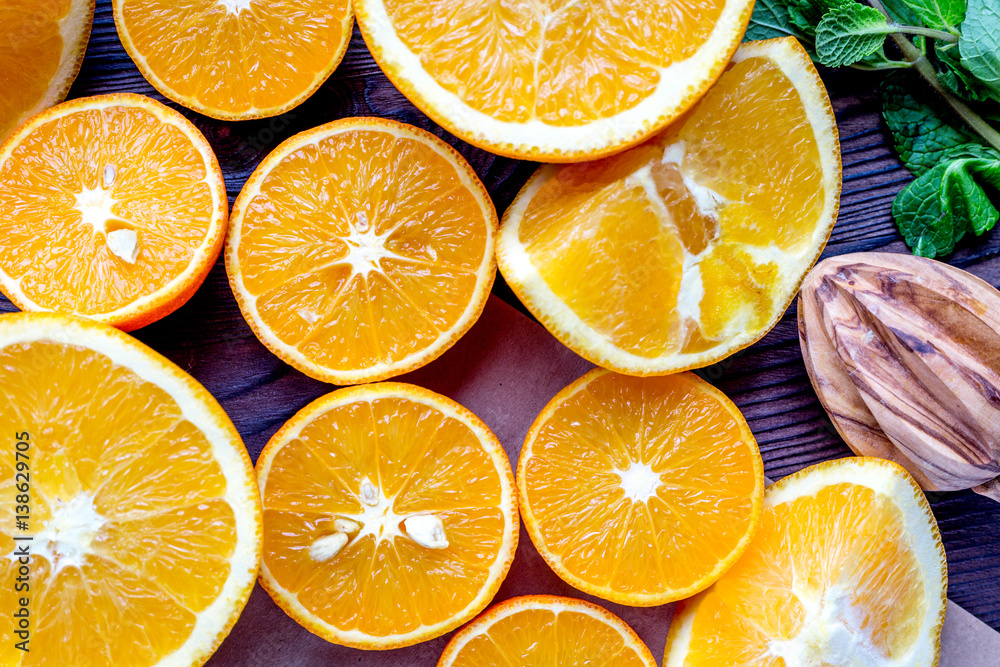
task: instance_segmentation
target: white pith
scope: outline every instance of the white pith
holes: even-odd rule
[[[212,445],[212,453],[226,480],[225,494],[220,498],[232,506],[237,539],[229,564],[230,573],[213,602],[199,613],[192,632],[178,649],[161,659],[155,667],[187,667],[204,662],[233,618],[234,608],[241,609],[256,578],[260,552],[260,505],[245,447],[231,423],[223,423],[208,407],[215,400],[195,381],[164,359],[128,336],[114,330],[85,323],[79,324],[58,316],[34,315],[11,315],[0,317],[0,349],[14,345],[41,341],[86,348],[106,357],[114,364],[127,368],[144,380],[156,385],[176,402],[183,419],[195,426]],[[59,523],[61,539],[47,542],[64,553],[66,567],[71,565],[100,519],[111,519],[88,512],[86,499],[71,500]],[[57,536],[54,523],[50,534]]]
[[[761,334],[758,329],[750,330],[744,325],[748,312],[738,312],[727,324],[717,347],[698,353],[672,353],[648,357],[624,350],[584,321],[546,283],[520,240],[520,224],[531,202],[542,187],[561,167],[557,165],[545,165],[536,172],[508,209],[498,237],[497,258],[501,271],[540,321],[564,343],[593,362],[619,371],[647,375],[657,375],[700,366],[714,358],[716,348],[739,349],[755,341]],[[819,88],[814,73],[789,44],[781,41],[743,43],[733,58],[733,62],[759,57],[773,61],[790,81],[801,98],[821,155],[839,155],[838,141],[825,110],[828,106],[824,91]],[[773,291],[774,301],[782,303],[794,293],[817,248],[824,242],[829,231],[827,224],[817,224],[810,239],[801,243],[798,253],[785,252],[772,243],[766,246],[740,246],[756,261],[774,261],[779,267],[780,285]],[[700,305],[705,293],[699,263],[711,249],[712,245],[695,256],[685,250],[684,269],[677,305],[678,313],[692,319],[702,311]],[[822,159],[824,207],[817,220],[833,222],[838,205],[839,165]],[[672,217],[659,198],[652,196],[656,189],[647,165],[629,177],[647,192],[650,205],[665,226],[676,229]],[[689,178],[684,181],[696,190],[692,194],[708,210],[723,203],[718,196]],[[684,164],[678,144],[671,144],[664,156],[664,162]],[[777,311],[766,330],[783,314]]]
[[[31,547],[32,556],[47,560],[52,567],[53,576],[66,567],[79,567],[83,565],[85,557],[93,554],[92,544],[107,520],[98,514],[91,495],[82,492],[67,501],[54,500],[50,508],[51,516],[45,521],[41,530],[35,534]]]
[[[734,36],[743,31],[742,18],[750,3],[746,0],[732,0],[725,5],[707,39],[690,57],[656,69],[660,77],[653,91],[636,105],[615,115],[576,126],[553,125],[537,119],[524,122],[503,121],[469,106],[457,95],[447,90],[425,70],[418,56],[410,50],[399,36],[387,13],[384,0],[355,0],[356,13],[366,39],[384,72],[411,100],[418,96],[418,105],[437,121],[455,134],[504,154],[525,153],[534,150],[544,156],[558,157],[602,152],[638,139],[668,118],[680,113],[696,93],[704,88],[718,73],[717,63],[724,61],[733,45]]]
[[[222,177],[211,150],[198,130],[176,111],[142,97],[127,94],[121,96],[85,98],[71,101],[49,110],[35,120],[47,124],[75,114],[115,107],[136,108],[153,115],[163,124],[172,126],[189,139],[202,157],[205,177],[201,182],[207,185],[212,195],[212,216],[203,238],[192,254],[190,262],[179,274],[155,291],[113,310],[99,313],[88,313],[68,310],[60,305],[59,309],[38,303],[26,295],[21,286],[21,280],[8,274],[0,263],[0,284],[5,292],[25,310],[40,312],[51,312],[57,310],[103,322],[125,320],[138,315],[157,303],[168,300],[184,288],[210,259],[209,255],[224,229],[228,214],[228,199]],[[81,224],[88,224],[96,231],[107,228],[107,222],[122,220],[111,212],[114,201],[109,194],[120,168],[109,164],[103,168],[101,185],[92,190],[85,188],[79,193],[75,193],[77,210],[81,213]],[[14,150],[35,128],[25,125],[0,148],[0,165],[10,159]]]
[[[767,645],[771,656],[783,658],[787,667],[810,667],[821,663],[836,667],[853,667],[861,663],[869,667],[935,667],[938,656],[938,645],[931,629],[941,624],[945,609],[945,593],[939,574],[945,566],[943,552],[932,531],[933,516],[922,501],[919,490],[899,468],[877,459],[851,458],[793,475],[779,482],[765,493],[765,510],[811,496],[832,485],[849,484],[867,488],[898,506],[904,525],[901,534],[906,536],[922,572],[926,607],[917,641],[908,652],[893,660],[879,655],[862,627],[860,611],[852,607],[848,601],[851,590],[839,583],[831,586],[820,600],[793,580],[792,592],[803,607],[805,617],[798,636],[782,641],[772,641]],[[697,607],[696,603],[675,619],[671,634],[676,635],[664,658],[664,667],[683,667],[688,653]]]
[[[615,468],[614,472],[621,478],[621,486],[627,497],[634,503],[645,503],[656,494],[657,489],[661,486],[661,477],[648,464],[636,461],[632,461],[629,467],[624,469]]]
[[[219,4],[228,12],[237,16],[243,11],[251,8],[253,0],[219,0]]]
[[[295,418],[286,425],[281,442],[272,448],[270,443],[258,463],[258,476],[262,497],[267,498],[267,480],[273,460],[282,447],[298,438],[303,428],[329,410],[351,403],[389,398],[398,398],[426,405],[466,425],[484,445],[496,441],[483,425],[448,402],[439,401],[408,391],[405,385],[394,385],[400,389],[381,390],[374,396],[365,385],[337,391],[314,412],[297,422]],[[265,562],[261,566],[261,575],[272,595],[276,595],[301,617],[308,619],[341,642],[357,645],[364,644],[365,648],[390,648],[435,636],[457,626],[458,622],[447,620],[431,625],[423,625],[408,633],[384,636],[370,635],[357,630],[343,630],[326,622],[301,604],[296,595],[283,588],[273,577]],[[506,455],[498,446],[483,446],[498,473],[501,489],[501,503],[498,507],[505,520],[503,538],[482,589],[466,608],[454,614],[452,618],[466,620],[483,608],[492,596],[490,584],[503,577],[507,564],[506,555],[517,543],[518,517],[513,500],[515,493],[511,479],[503,471],[508,465]],[[374,481],[368,480],[377,491],[374,506],[362,500],[362,513],[357,515],[345,514],[337,515],[361,524],[366,514],[374,519],[351,538],[353,544],[364,533],[388,539],[402,536],[398,527],[406,515],[397,515],[391,511],[391,501],[385,497]],[[359,485],[357,496],[360,500],[364,494]]]
[[[621,619],[601,607],[596,609],[591,605],[571,598],[552,599],[547,596],[545,600],[524,599],[516,598],[500,603],[460,632],[447,647],[442,659],[440,667],[450,667],[461,654],[462,650],[468,643],[484,634],[489,634],[491,628],[497,623],[511,616],[527,611],[549,611],[556,615],[566,612],[585,615],[597,620],[619,633],[626,646],[634,650],[635,655],[645,667],[657,667],[639,639],[632,634],[631,630]],[[607,665],[617,664],[612,662]]]
[[[393,252],[386,247],[386,241],[405,221],[381,233],[371,226],[364,212],[358,210],[356,219],[348,221],[349,227],[349,234],[343,238],[348,247],[348,255],[338,262],[349,265],[351,269],[351,275],[347,280],[347,284],[356,276],[361,276],[365,278],[372,272],[385,273],[381,263],[384,259],[395,259],[407,262],[408,258]]]
[[[242,225],[246,208],[261,194],[261,186],[274,167],[289,156],[307,146],[317,146],[320,142],[339,134],[360,131],[384,132],[396,138],[417,141],[430,148],[451,164],[456,158],[446,147],[406,129],[379,123],[359,124],[328,128],[322,127],[296,136],[279,146],[254,173],[244,187],[233,209],[225,252],[227,269],[233,289],[245,318],[252,322],[269,347],[293,365],[326,377],[335,376],[337,384],[350,384],[369,381],[374,377],[390,377],[396,369],[417,367],[435,358],[451,345],[458,333],[466,330],[479,315],[487,297],[485,286],[492,284],[495,268],[493,253],[496,232],[494,228],[495,212],[483,196],[481,184],[473,181],[463,168],[454,167],[463,186],[476,198],[482,210],[486,229],[483,257],[476,271],[477,293],[451,328],[440,332],[436,342],[403,358],[389,362],[380,362],[364,369],[335,369],[321,366],[306,356],[296,347],[281,340],[261,317],[257,305],[260,295],[251,294],[244,283],[238,252],[242,236]],[[348,262],[353,271],[360,274],[369,269],[378,270],[376,262],[391,257],[382,244],[393,229],[379,236],[373,230],[363,229],[368,222],[362,215],[353,221],[351,237],[345,238],[351,248],[347,259],[333,263]],[[297,314],[311,324],[317,322],[320,314],[301,308]]]

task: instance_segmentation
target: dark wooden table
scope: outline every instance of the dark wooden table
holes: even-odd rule
[[[137,336],[190,372],[218,398],[239,429],[253,460],[280,425],[308,402],[332,388],[308,378],[278,360],[260,344],[242,318],[233,297],[220,259],[202,289],[186,306],[164,320],[137,332]],[[491,155],[450,136],[415,108],[385,79],[356,30],[346,57],[329,81],[303,106],[275,119],[226,124],[180,108],[204,133],[216,151],[225,174],[229,197],[233,200],[257,164],[284,139],[322,123],[347,116],[372,115],[392,118],[428,129],[455,146],[477,170],[501,215],[536,165]],[[763,340],[737,356],[700,372],[721,388],[741,407],[758,439],[768,475],[776,479],[816,462],[850,454],[821,409],[807,377],[799,351],[794,306]],[[890,215],[892,198],[911,178],[895,157],[879,114],[876,76],[854,71],[821,71],[833,99],[843,148],[844,186],[840,217],[823,256],[870,250],[906,251]],[[949,597],[996,629],[1000,629],[1000,504],[968,492],[928,494],[940,526],[948,556],[950,582]],[[69,97],[128,91],[163,99],[142,77],[120,44],[113,22],[110,0],[98,0],[97,16],[83,69]],[[948,261],[1000,286],[1000,234],[990,234],[963,244]],[[498,275],[495,295],[524,311]],[[0,311],[15,308],[0,297]]]

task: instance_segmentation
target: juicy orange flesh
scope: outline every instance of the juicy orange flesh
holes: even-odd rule
[[[605,665],[612,667],[641,667],[647,664],[631,645],[626,643],[620,631],[602,620],[581,612],[564,610],[557,611],[541,608],[525,608],[517,611],[492,622],[479,634],[470,639],[455,656],[450,667],[531,667]]]
[[[779,642],[791,642],[798,646],[810,642],[813,648],[806,651],[809,664],[824,664],[825,642],[808,629],[808,608],[819,607],[833,618],[835,623],[855,638],[848,649],[838,640],[840,659],[834,661],[832,648],[826,655],[831,664],[867,663],[870,653],[888,661],[902,658],[918,637],[927,605],[921,569],[903,528],[904,520],[894,502],[866,487],[843,483],[824,488],[817,494],[765,509],[762,526],[745,555],[711,588],[698,598],[690,645],[684,666],[693,667],[738,664],[750,667],[785,667]]]
[[[384,0],[385,9],[400,39],[420,60],[423,67],[436,82],[476,110],[506,122],[542,121],[556,126],[577,126],[623,113],[651,95],[660,81],[660,70],[690,58],[707,39],[725,4],[719,0],[691,0],[666,4],[653,0],[625,3],[602,0],[567,1],[563,0],[494,0],[476,3],[449,0],[415,3],[404,0]]]
[[[500,480],[493,463],[472,431],[463,423],[426,404],[400,398],[381,398],[339,405],[317,416],[274,455],[264,487],[264,562],[275,581],[318,618],[342,631],[357,631],[376,638],[397,635],[448,620],[469,605],[489,578],[489,569],[499,553],[505,529]],[[334,533],[333,522],[345,517],[365,526],[359,496],[362,481],[366,478],[391,500],[391,511],[402,520],[412,514],[431,513],[441,517],[449,546],[443,549],[426,549],[407,537],[379,540],[372,534],[357,537],[327,562],[316,562],[308,549],[319,538]]]
[[[760,482],[753,466],[754,445],[746,440],[736,419],[716,398],[684,377],[636,378],[611,374],[601,375],[560,405],[540,429],[534,441],[525,472],[527,499],[545,545],[573,575],[592,585],[623,594],[656,594],[683,590],[700,582],[731,554],[751,527],[752,498]],[[620,471],[629,471],[635,463],[649,466],[660,482],[648,501],[627,496]]]
[[[0,208],[8,213],[0,224],[0,245],[19,250],[5,254],[2,261],[5,272],[19,282],[23,295],[44,308],[90,315],[112,312],[162,288],[187,268],[210,228],[215,207],[206,177],[205,159],[189,138],[174,126],[163,123],[149,111],[133,107],[113,106],[104,109],[78,111],[41,125],[21,141],[0,168]],[[139,252],[133,265],[111,251],[106,235],[122,228],[136,231]]]
[[[22,116],[41,102],[58,68],[62,55],[63,43],[58,22],[68,14],[72,6],[71,0],[0,0],[0,21],[4,35],[0,43],[0,144],[12,132]]]
[[[255,298],[258,315],[280,341],[292,346],[315,363],[331,369],[350,370],[399,361],[428,347],[460,320],[478,288],[477,274],[487,250],[488,228],[480,204],[449,161],[423,142],[377,130],[350,130],[305,146],[276,164],[245,211],[238,253],[244,287]]]
[[[249,3],[250,7],[238,12],[228,10],[220,0],[188,0],[181,4],[173,0],[123,0],[121,14],[128,37],[149,68],[177,97],[193,99],[203,106],[233,114],[245,114],[287,105],[306,93],[327,73],[332,55],[339,52],[345,38],[344,21],[350,10],[348,0],[272,0]]]
[[[818,148],[801,99],[784,73],[771,61],[757,56],[732,65],[691,112],[653,140],[612,158],[558,168],[533,196],[520,223],[519,238],[549,288],[587,324],[622,350],[646,358],[709,350],[735,334],[763,329],[785,304],[773,294],[783,275],[782,265],[766,256],[755,262],[753,252],[798,253],[808,250],[824,204],[823,174]]]
[[[16,651],[8,622],[0,633],[0,664],[61,666],[152,665],[187,641],[199,613],[215,600],[227,579],[236,542],[235,518],[230,505],[222,500],[227,484],[206,437],[182,416],[180,407],[162,390],[96,352],[64,344],[39,342],[0,349],[0,427],[6,435],[0,486],[0,610],[9,619],[18,606],[14,590],[17,564],[6,557],[14,551],[13,536],[34,535],[30,568],[31,652]],[[15,433],[29,433],[30,499],[29,531],[15,531],[16,493]],[[72,541],[52,543],[44,538],[58,528],[65,534],[86,527],[85,548],[75,554]],[[88,504],[99,519],[80,523],[84,513],[70,509]]]

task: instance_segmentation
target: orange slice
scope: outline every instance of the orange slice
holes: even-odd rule
[[[121,42],[145,78],[162,94],[176,102],[205,115],[222,120],[243,120],[280,115],[301,104],[327,80],[344,56],[352,33],[353,17],[350,0],[149,0],[113,0],[114,17]]]
[[[82,65],[91,30],[95,8],[94,0],[0,0],[0,23],[3,27],[3,37],[0,41],[0,142],[4,141],[19,125],[32,116],[62,101],[70,89]]]
[[[260,499],[249,458],[233,424],[210,394],[181,369],[134,339],[106,325],[58,314],[29,313],[0,316],[0,429],[4,433],[0,463],[0,605],[0,665],[172,667],[202,665],[228,634],[250,595],[258,571],[262,534]],[[26,618],[26,630],[7,619]],[[26,576],[28,587],[14,588]]]
[[[758,340],[777,322],[828,239],[837,214],[841,184],[839,148],[830,100],[806,52],[793,37],[743,44],[721,79],[687,115],[654,139],[620,155],[588,164],[543,167],[530,179],[505,214],[497,248],[498,267],[513,290],[550,332],[580,355],[601,366],[631,375],[660,375],[710,364]]]
[[[471,327],[483,310],[496,274],[493,246],[498,224],[492,202],[472,168],[456,151],[435,136],[412,126],[378,118],[354,118],[337,121],[295,136],[278,147],[254,172],[234,205],[226,255],[227,274],[244,316],[262,342],[283,360],[312,377],[340,385],[380,380],[413,370],[437,358]]]
[[[624,621],[601,607],[578,599],[541,595],[530,595],[510,599],[496,605],[460,631],[450,641],[438,663],[438,667],[536,667],[602,665],[608,667],[656,667],[656,663],[648,648]]]
[[[408,384],[384,383],[341,389],[318,399],[296,414],[268,443],[256,465],[264,503],[264,554],[260,580],[275,602],[304,627],[329,641],[362,649],[388,649],[419,643],[451,631],[481,611],[495,594],[513,562],[519,523],[513,476],[506,456],[496,438],[476,416],[450,399]]]
[[[562,579],[579,590],[623,605],[656,606],[692,595],[711,585],[744,553],[759,525],[764,485],[763,464],[754,437],[737,407],[722,393],[690,372],[661,378],[636,378],[594,369],[558,393],[537,418],[527,435],[517,470],[518,490],[525,526],[539,553]]]
[[[22,310],[67,312],[97,320],[131,331],[164,317],[184,304],[203,282],[223,247],[229,203],[217,158],[201,133],[179,113],[149,98],[131,94],[114,94],[70,101],[35,116],[0,146],[0,210],[6,211],[0,222],[0,247],[13,249],[0,255],[0,290]]]
[[[752,0],[663,1],[526,2],[442,0],[421,3],[410,0],[356,0],[355,9],[361,31],[375,60],[397,88],[430,117],[463,140],[490,151],[516,158],[559,162],[588,160],[628,147],[660,129],[688,109],[718,77],[740,42],[754,6]]]
[[[946,608],[947,566],[938,528],[926,498],[910,476],[897,464],[874,458],[848,458],[816,465],[781,480],[766,491],[763,524],[746,554],[713,587],[677,608],[667,642],[663,667],[784,667],[788,665],[864,665],[874,667],[935,667],[938,663],[941,630]]]

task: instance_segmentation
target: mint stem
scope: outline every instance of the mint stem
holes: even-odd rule
[[[940,82],[934,67],[927,59],[925,54],[903,35],[897,32],[890,35],[902,52],[904,57],[935,91],[937,91],[956,112],[964,120],[989,144],[996,150],[1000,152],[1000,133],[996,130],[964,103],[949,92]],[[884,15],[889,20],[889,15],[880,0],[869,0],[872,6]]]
[[[913,67],[945,100],[982,138],[996,150],[1000,152],[1000,134],[983,119],[964,103],[949,92],[940,82],[933,66],[919,49],[903,35],[894,32],[891,36],[907,60],[912,63]]]
[[[952,33],[944,31],[926,28],[911,26],[896,25],[890,23],[889,27],[895,32],[924,36],[948,43],[958,43],[959,37]]]

